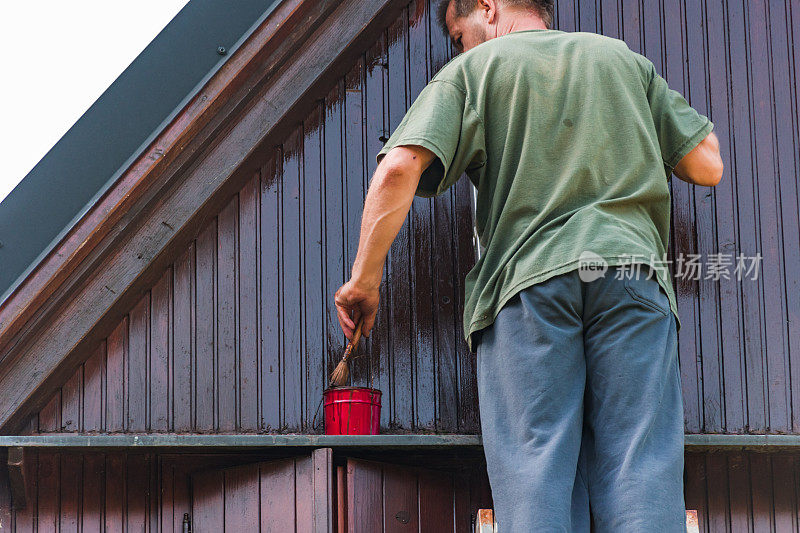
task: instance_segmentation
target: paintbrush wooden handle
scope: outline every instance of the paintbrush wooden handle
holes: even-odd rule
[[[345,351],[343,358],[344,361],[348,361],[354,349],[357,345],[361,337],[364,318],[363,314],[357,324],[356,328],[354,332],[353,338],[348,344]]]

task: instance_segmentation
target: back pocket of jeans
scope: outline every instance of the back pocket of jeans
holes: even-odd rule
[[[629,279],[625,281],[625,287],[626,289],[633,299],[654,310],[666,316],[668,315],[669,310],[657,301],[653,296],[644,293],[644,292],[640,287],[636,287],[634,283],[653,283],[657,289],[657,294],[666,298],[666,296],[662,291],[660,286],[656,280],[639,280]]]

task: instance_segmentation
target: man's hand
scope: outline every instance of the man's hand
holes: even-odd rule
[[[335,301],[338,319],[343,331],[348,339],[352,340],[356,325],[363,315],[362,336],[368,336],[374,324],[379,304],[379,292],[378,288],[360,286],[352,279],[338,289],[335,295]]]

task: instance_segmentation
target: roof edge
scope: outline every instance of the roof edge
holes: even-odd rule
[[[296,15],[300,6],[309,0],[276,0],[256,21],[167,117],[125,162],[47,247],[0,297],[0,354],[4,351],[9,341],[32,315],[71,273],[70,265],[80,262],[105,235],[99,228],[112,225],[120,219],[131,200],[139,197],[134,191],[151,181],[147,178],[168,160],[167,150],[183,148],[183,132],[196,130],[207,114],[215,109],[214,103],[224,96],[227,83],[220,83],[221,76],[227,80],[243,71],[264,45]],[[252,39],[258,40],[257,44],[251,42],[246,57],[238,57],[237,53]],[[235,56],[236,64],[223,71]],[[136,173],[136,179],[128,179],[131,173]]]

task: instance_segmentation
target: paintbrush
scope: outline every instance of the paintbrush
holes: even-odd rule
[[[338,387],[345,385],[349,377],[349,361],[353,352],[361,337],[364,316],[363,313],[357,324],[352,340],[348,343],[341,361],[339,362],[331,376],[331,386]]]

